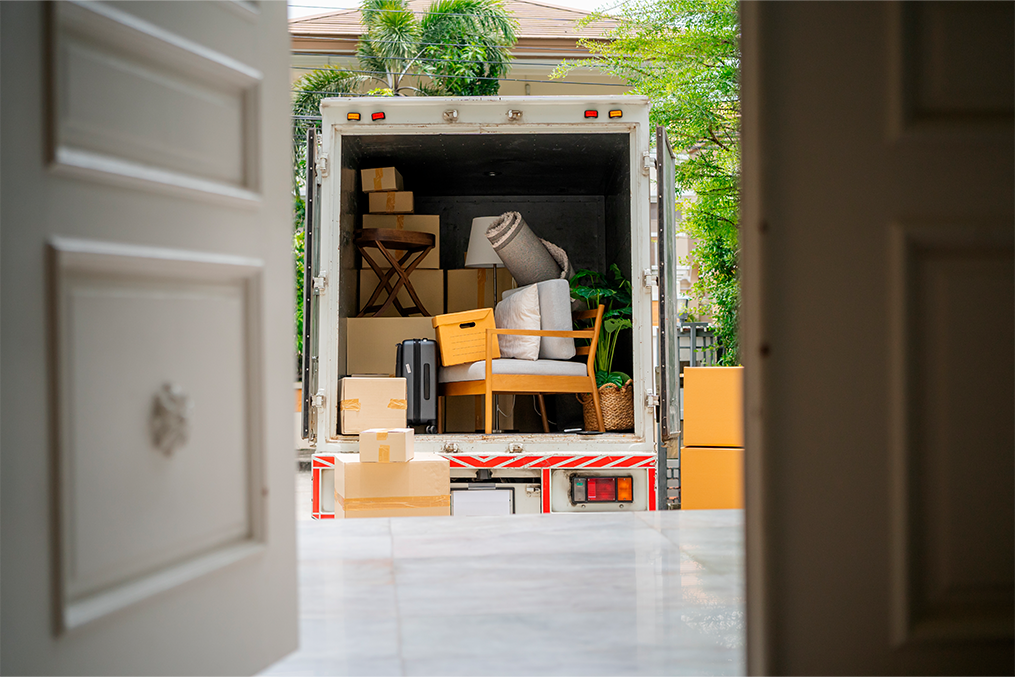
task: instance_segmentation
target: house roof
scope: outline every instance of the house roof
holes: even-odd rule
[[[505,4],[519,23],[518,41],[541,40],[557,41],[564,39],[572,42],[580,37],[599,38],[618,22],[611,20],[599,21],[577,32],[573,23],[591,13],[531,0],[507,0]],[[358,8],[335,11],[289,20],[289,32],[293,39],[318,37],[343,38],[357,37],[365,31]],[[410,9],[421,15],[430,4],[432,0],[409,0]]]

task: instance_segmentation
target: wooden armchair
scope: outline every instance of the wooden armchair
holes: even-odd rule
[[[439,383],[439,431],[443,432],[444,396],[485,395],[485,433],[491,435],[493,427],[493,395],[498,393],[531,394],[537,397],[541,411],[543,430],[548,433],[549,429],[543,394],[570,393],[591,393],[594,401],[599,432],[605,432],[595,374],[594,361],[605,307],[601,304],[597,309],[574,313],[574,319],[594,319],[594,325],[591,329],[568,331],[495,329],[487,329],[485,361],[472,363],[469,372],[478,371],[478,365],[485,365],[485,372],[469,375],[469,379]],[[585,363],[562,360],[493,359],[493,347],[498,335],[510,335],[590,339],[590,346],[576,346],[576,355],[588,355]]]

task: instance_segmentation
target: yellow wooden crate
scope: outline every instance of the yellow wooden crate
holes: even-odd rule
[[[495,328],[493,308],[478,309],[436,316],[432,318],[432,324],[436,331],[437,341],[440,347],[442,365],[447,366],[478,361],[485,359],[486,328]],[[499,343],[496,339],[493,343],[493,358],[500,358]]]

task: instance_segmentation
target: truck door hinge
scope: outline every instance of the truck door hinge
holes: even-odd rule
[[[652,393],[646,394],[646,407],[655,407],[659,405],[659,399],[658,395]]]
[[[652,269],[645,269],[642,274],[643,276],[643,287],[650,289],[659,285],[659,277],[657,272]]]
[[[313,400],[313,406],[318,409],[323,409],[325,405],[325,394],[323,390],[320,390],[314,395]]]
[[[327,155],[320,155],[316,160],[315,168],[316,170],[317,183],[320,184],[322,179],[329,175],[329,159]]]
[[[313,291],[314,295],[319,295],[326,288],[327,284],[327,278],[325,274],[321,274],[320,276],[316,276],[312,278],[313,287]]]
[[[643,156],[642,173],[645,175],[649,175],[651,171],[656,168],[656,161],[650,151],[644,151]]]

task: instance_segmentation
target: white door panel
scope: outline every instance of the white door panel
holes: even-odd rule
[[[1015,586],[1015,450],[1013,248],[1015,185],[1013,94],[1012,3],[746,3],[744,7],[744,351],[747,385],[747,553],[749,664],[758,673],[992,673],[1012,670]]]
[[[252,674],[297,646],[291,419],[291,293],[287,43],[284,3],[3,3],[0,7],[2,57],[2,372],[2,606],[0,612],[0,671],[7,673],[140,674]]]

